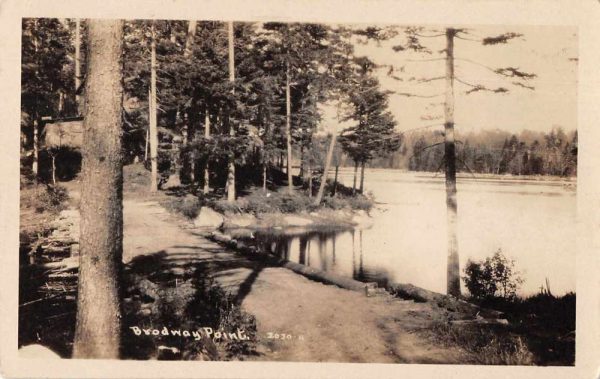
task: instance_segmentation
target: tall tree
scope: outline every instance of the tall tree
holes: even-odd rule
[[[157,73],[156,50],[156,38],[157,40],[155,23],[153,22],[151,29],[151,64],[150,68],[151,72],[151,76],[148,106],[149,112],[149,142],[150,150],[151,172],[151,181],[150,190],[154,192],[158,191],[158,131],[157,114],[158,110],[157,103]]]
[[[330,133],[330,142],[327,151],[325,162],[323,175],[320,184],[318,192],[316,197],[314,203],[317,207],[320,204],[323,197],[326,183],[327,175],[330,169],[335,145],[335,142],[337,137],[336,133]],[[312,188],[308,189],[312,192]],[[312,176],[312,173],[309,174]],[[309,186],[312,187],[312,185]]]
[[[454,129],[454,38],[457,32],[453,29],[449,28],[445,31],[446,37],[446,84],[444,110],[445,118],[444,128],[445,164],[446,169],[445,174],[446,199],[447,213],[447,238],[448,248],[447,271],[447,293],[455,296],[459,296],[461,292],[460,287],[460,272],[458,250],[457,223],[457,200],[456,177],[456,159]]]
[[[355,173],[353,189],[356,189],[356,177],[359,164],[361,169],[359,190],[362,194],[364,187],[364,170],[366,163],[378,156],[384,156],[400,148],[400,135],[394,131],[396,124],[391,113],[388,109],[388,99],[389,93],[381,89],[378,81],[373,75],[374,63],[365,57],[359,57],[350,61],[354,71],[354,76],[348,87],[348,101],[351,107],[344,119],[353,121],[357,123],[341,132],[340,142],[344,150],[353,160],[355,164]]]
[[[184,53],[183,55],[184,59],[190,59],[193,51],[192,50],[197,29],[197,23],[195,20],[191,20],[188,22],[188,26],[187,33],[185,43]],[[190,120],[190,116],[184,118],[184,122],[183,141],[184,146],[189,142],[193,141],[196,133],[192,132],[193,128],[190,128],[189,122]],[[194,152],[192,151],[190,162],[190,181],[193,185],[195,181],[195,165],[196,161]],[[208,169],[206,166],[205,171],[205,183],[207,180],[207,175]],[[206,189],[206,182],[205,187]]]
[[[122,187],[123,183],[121,138],[122,132],[122,62],[123,22],[118,20],[93,20],[89,21],[89,48],[86,82],[86,112],[84,121],[81,210],[80,258],[76,326],[73,354],[74,358],[98,358],[113,359],[119,356],[121,324],[121,310],[119,298],[123,235]]]
[[[458,209],[456,197],[456,144],[454,134],[454,83],[458,82],[470,88],[464,93],[469,94],[484,91],[494,93],[507,93],[508,89],[502,86],[493,88],[477,83],[471,83],[455,76],[454,71],[454,42],[455,38],[482,43],[484,46],[491,45],[504,44],[515,38],[522,37],[517,33],[508,32],[500,35],[481,38],[473,37],[469,29],[447,28],[443,30],[428,30],[422,27],[410,27],[403,29],[408,40],[403,44],[393,46],[394,51],[412,50],[423,54],[432,54],[431,50],[421,43],[421,39],[445,37],[446,43],[445,49],[441,51],[445,54],[444,58],[446,71],[444,76],[418,79],[422,83],[445,79],[444,100],[444,158],[446,182],[447,224],[448,251],[447,270],[447,293],[454,296],[460,296],[460,279],[457,228],[457,215]],[[509,79],[513,85],[532,90],[535,88],[525,83],[530,79],[534,78],[536,74],[526,73],[514,67],[492,68],[463,58],[462,61],[479,65],[485,67],[495,74]],[[398,94],[409,97],[435,97],[436,95],[428,96],[418,95],[411,93],[399,92]],[[394,75],[394,67],[390,67],[388,74],[399,81],[404,80]],[[423,61],[435,61],[435,58]]]
[[[75,67],[74,71],[75,85],[75,103],[78,115],[82,113],[82,105],[80,93],[81,81],[81,26],[81,22],[78,17],[75,21],[75,42],[74,40],[75,48],[74,63]]]
[[[235,66],[234,43],[234,26],[232,21],[227,23],[228,41],[228,58],[229,78],[229,82],[233,84],[235,80]],[[236,196],[235,189],[235,161],[233,156],[230,156],[228,162],[228,171],[226,188],[227,194],[227,200],[231,202],[235,201]],[[229,132],[231,137],[235,137],[235,131],[232,118],[229,116]]]

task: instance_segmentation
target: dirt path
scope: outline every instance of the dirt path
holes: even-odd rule
[[[150,255],[172,262],[168,270],[184,272],[195,265],[194,269],[203,268],[227,291],[236,295],[244,310],[256,316],[259,340],[259,360],[302,361],[448,363],[466,362],[465,353],[457,349],[438,347],[413,330],[426,327],[441,311],[428,305],[405,301],[382,295],[367,297],[363,294],[315,282],[284,268],[268,266],[231,252],[202,236],[202,231],[195,230],[181,219],[170,214],[155,201],[125,199],[124,261],[129,262]]]

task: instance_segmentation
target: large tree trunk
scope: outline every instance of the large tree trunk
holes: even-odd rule
[[[151,171],[151,185],[150,190],[155,193],[158,189],[158,169],[157,165],[158,157],[158,141],[157,118],[156,87],[156,41],[155,26],[153,23],[151,31],[152,35],[151,46],[151,77],[149,101],[149,123],[150,149]]]
[[[73,358],[96,358],[113,359],[119,357],[121,322],[121,312],[119,295],[122,258],[123,226],[122,187],[123,183],[121,138],[122,132],[122,58],[123,22],[118,20],[93,20],[89,21],[89,59],[87,67],[86,95],[87,99],[82,151],[82,174],[80,256],[76,327],[73,352]]]
[[[204,181],[203,192],[205,195],[209,193],[210,189],[210,183],[209,166],[208,159],[207,159],[205,164],[204,173]],[[206,139],[210,138],[210,115],[208,111],[208,109],[206,109],[205,114],[205,119],[204,128],[205,133],[204,135]]]
[[[459,297],[461,293],[460,286],[460,274],[458,248],[457,227],[457,200],[456,177],[456,159],[454,129],[454,93],[453,89],[454,75],[454,59],[453,54],[455,30],[451,29],[446,29],[446,36],[447,43],[446,52],[446,76],[445,113],[445,157],[446,167],[445,178],[447,213],[447,241],[448,247],[447,274],[447,294]]]
[[[229,69],[229,81],[233,83],[235,79],[235,71],[234,48],[234,31],[233,22],[229,21],[228,24],[228,47]],[[227,201],[231,202],[235,201],[236,196],[235,191],[235,166],[234,157],[230,155],[228,165],[227,188],[226,187],[227,195]],[[230,136],[235,136],[234,126],[230,117],[229,120]]]
[[[330,168],[334,149],[335,146],[336,134],[332,132],[330,143],[327,152],[326,158],[325,165],[318,192],[314,204],[318,206],[321,202],[323,196],[327,178],[328,172]]]
[[[286,130],[285,128],[286,136],[287,164],[288,190],[291,193],[293,190],[293,177],[291,168],[292,160],[291,130],[291,76],[290,72],[289,63],[287,63],[286,72]]]

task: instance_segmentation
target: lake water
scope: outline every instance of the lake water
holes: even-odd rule
[[[321,230],[294,236],[278,235],[259,235],[260,239],[275,253],[292,261],[366,281],[375,281],[382,285],[387,281],[409,283],[438,292],[445,292],[446,280],[446,218],[444,175],[377,169],[366,169],[365,190],[372,192],[379,203],[372,213],[374,224],[370,229],[346,231],[333,231]],[[524,295],[536,293],[547,278],[553,293],[558,295],[575,289],[576,223],[576,194],[573,182],[545,181],[494,180],[465,178],[458,180],[458,236],[461,273],[468,259],[481,261],[500,249],[510,258],[515,260],[515,266],[525,280],[519,292]],[[341,169],[340,182],[352,186],[352,170]]]

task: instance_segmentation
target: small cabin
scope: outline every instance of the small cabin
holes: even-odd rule
[[[83,143],[83,117],[71,117],[73,118],[51,119],[47,120],[43,119],[42,122],[41,145],[43,148],[50,149],[70,148],[74,150],[80,150]]]
[[[83,117],[59,118],[55,119],[43,117],[40,124],[41,129],[40,138],[40,175],[55,183],[57,179],[63,181],[73,179],[81,171],[81,150],[83,143]]]

